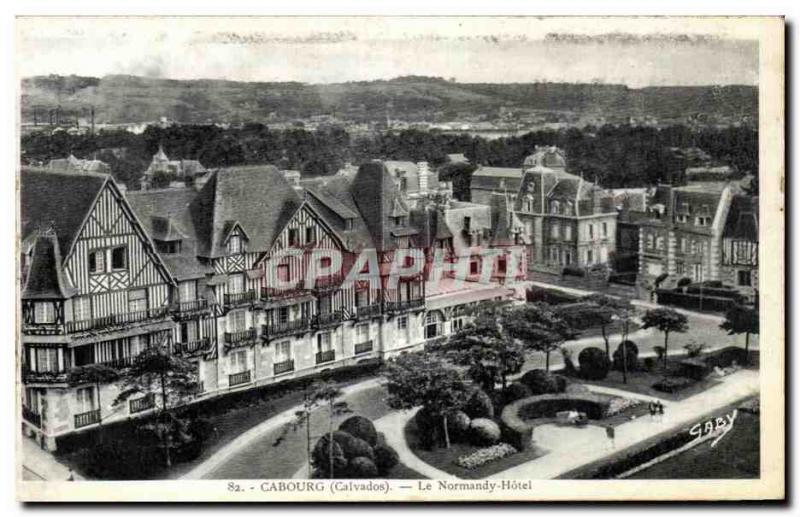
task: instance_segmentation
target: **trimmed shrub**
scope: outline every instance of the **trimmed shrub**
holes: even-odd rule
[[[622,371],[623,367],[623,361],[625,358],[626,368],[628,372],[637,370],[639,366],[638,359],[638,348],[635,343],[629,340],[627,340],[621,343],[613,354],[613,367],[615,370]],[[625,355],[623,357],[623,346],[624,346]]]
[[[356,415],[347,419],[339,426],[339,430],[347,432],[353,436],[361,439],[365,441],[371,446],[375,446],[377,443],[378,436],[374,425],[368,418]]]
[[[653,369],[655,365],[655,361],[653,357],[647,357],[643,359],[643,365],[645,369],[649,371]]]
[[[424,449],[429,450],[434,446],[441,432],[441,416],[432,414],[423,407],[415,413],[414,422],[417,429],[417,435],[419,439],[419,446]]]
[[[519,380],[529,388],[532,395],[538,395],[557,392],[559,387],[557,382],[553,375],[543,370],[534,369],[526,372]]]
[[[352,459],[348,466],[348,473],[351,477],[364,479],[375,478],[378,474],[378,468],[372,459],[360,456]]]
[[[387,445],[379,445],[374,448],[375,462],[378,472],[381,476],[385,476],[393,468],[398,464],[399,460],[397,452],[391,447]]]
[[[500,427],[494,421],[487,418],[477,418],[472,420],[470,427],[470,434],[472,443],[479,445],[492,445],[496,443],[500,440],[501,434]]]
[[[652,386],[655,390],[667,393],[675,393],[689,387],[697,382],[693,379],[684,377],[667,377],[656,383]]]
[[[459,440],[465,437],[470,426],[471,420],[465,412],[458,410],[447,412],[447,428],[451,440]]]
[[[688,358],[694,358],[699,357],[706,345],[702,343],[690,342],[683,347],[687,354]]]
[[[711,370],[705,362],[698,358],[688,358],[690,359],[685,359],[680,362],[678,371],[680,376],[690,378],[698,381],[704,379]]]
[[[578,267],[570,266],[565,266],[562,271],[562,276],[575,276],[582,277],[586,274],[584,269]]]
[[[573,394],[586,394],[591,392],[585,385],[578,383],[572,383],[567,386],[565,392],[566,395]]]
[[[329,446],[329,436],[325,433],[317,442],[312,452],[312,463],[319,476],[324,477],[330,477]],[[334,438],[333,445],[333,469],[334,475],[339,475],[345,472],[348,462],[341,447]]]
[[[490,397],[482,390],[478,389],[473,394],[468,401],[463,411],[472,419],[479,418],[494,418],[494,408]]]
[[[562,393],[566,391],[566,389],[570,383],[568,378],[566,376],[557,374],[553,374],[553,378],[556,384],[556,393]]]
[[[532,395],[531,390],[524,384],[520,382],[514,382],[507,386],[503,393],[503,399],[506,404],[513,402],[522,398],[528,397]]]
[[[353,437],[346,446],[342,447],[346,458],[351,459],[357,457],[366,457],[374,460],[374,454],[372,446],[367,442],[359,438]]]
[[[690,285],[692,283],[692,279],[688,277],[684,277],[680,279],[679,279],[677,283],[677,287],[682,287]]]
[[[708,353],[705,357],[704,360],[711,370],[715,367],[725,368],[732,365],[734,361],[739,365],[747,364],[747,355],[744,350],[744,349],[736,347],[728,347]]]
[[[583,378],[591,380],[599,380],[603,379],[607,376],[609,369],[609,363],[604,351],[595,347],[587,347],[581,351],[578,358],[579,362],[580,373]]]

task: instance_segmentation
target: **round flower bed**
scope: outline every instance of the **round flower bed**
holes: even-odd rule
[[[501,419],[503,439],[519,450],[523,450],[530,446],[534,427],[554,418],[559,411],[576,411],[585,413],[590,420],[598,420],[608,417],[609,403],[608,397],[601,396],[590,393],[565,393],[563,394],[548,394],[524,398],[506,406],[502,412]]]

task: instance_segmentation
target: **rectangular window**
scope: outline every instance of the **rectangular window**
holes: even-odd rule
[[[128,292],[128,312],[134,312],[147,310],[147,291],[144,289],[138,289],[136,290],[132,290]]]
[[[238,235],[232,235],[229,240],[228,247],[229,253],[234,254],[241,253],[242,249],[241,248],[241,237]]]
[[[608,237],[608,224],[605,222],[603,222],[602,225],[602,236],[604,237]]]
[[[83,413],[97,409],[95,408],[95,401],[94,386],[89,387],[86,387],[77,389],[76,392],[77,405],[76,410],[77,413]]]
[[[180,301],[183,302],[196,301],[196,281],[192,280],[179,283],[179,293]]]
[[[431,339],[441,335],[441,318],[440,313],[435,311],[431,311],[426,315],[425,320],[425,324],[424,329],[425,339]]]
[[[507,263],[507,261],[505,257],[500,257],[498,260],[498,272],[502,274],[506,273]]]
[[[123,246],[119,246],[111,249],[111,264],[112,270],[123,270],[127,268],[127,247]]]
[[[462,330],[464,325],[464,321],[463,317],[458,317],[460,318],[454,318],[452,321],[452,331],[454,332],[458,332]]]
[[[298,229],[294,228],[290,228],[288,231],[288,242],[289,246],[295,246],[299,244],[299,240]]]
[[[199,339],[199,334],[198,330],[199,324],[198,320],[188,320],[180,323],[180,327],[181,337],[181,341],[185,343],[196,341]]]
[[[53,302],[36,302],[34,305],[34,322],[38,324],[55,323],[55,307]]]
[[[91,315],[91,299],[88,297],[78,297],[73,299],[72,303],[73,305],[73,317],[74,321],[90,320],[92,316]]]
[[[54,348],[35,348],[34,350],[36,357],[36,372],[57,372],[60,370],[58,362],[58,349]]]
[[[288,322],[289,320],[289,308],[285,306],[284,307],[280,307],[277,312],[278,318],[278,323],[280,324],[284,324]]]
[[[565,225],[564,230],[564,237],[565,239],[569,240],[573,237],[571,235],[572,231],[572,227],[569,225]]]
[[[559,224],[557,223],[553,223],[551,227],[551,238],[556,239],[559,237],[560,231]]]
[[[402,316],[397,318],[397,329],[399,330],[403,330],[407,329],[408,321],[408,320],[407,316]]]
[[[229,276],[227,284],[228,293],[233,294],[242,293],[244,290],[244,278],[241,274],[237,274]]]
[[[89,269],[90,273],[104,273],[106,269],[105,266],[105,250],[98,250],[89,253]]]
[[[313,243],[317,242],[316,241],[316,232],[314,226],[309,226],[311,227],[306,227],[305,232],[305,240],[306,244]]]
[[[593,251],[591,250],[587,250],[586,253],[586,263],[588,264],[592,264],[593,262]]]
[[[468,232],[470,231],[471,223],[471,218],[469,217],[464,217],[463,222],[463,227],[464,231]]]
[[[360,324],[356,326],[356,342],[361,343],[365,342],[369,340],[369,324],[363,323],[365,324]]]
[[[594,239],[594,228],[593,224],[589,224],[588,227],[589,239]]]
[[[230,366],[232,374],[239,373],[247,371],[247,350],[236,350],[230,354]]]
[[[751,271],[747,270],[738,270],[738,286],[745,286],[749,287],[752,286],[752,276]]]
[[[688,218],[686,214],[680,214],[676,215],[676,222],[681,223],[686,223],[688,220]]]
[[[646,247],[652,249],[654,246],[654,237],[652,234],[648,234],[646,237]]]
[[[291,359],[291,343],[288,339],[284,341],[281,341],[276,344],[275,353],[275,362],[282,362],[287,361]]]
[[[471,275],[475,275],[479,273],[479,264],[477,260],[470,262],[470,273]]]
[[[322,332],[317,335],[317,352],[323,352],[330,351],[332,347],[331,344],[331,332]]]
[[[228,314],[228,332],[237,332],[241,331],[246,330],[246,313],[243,309],[238,311],[233,311]]]

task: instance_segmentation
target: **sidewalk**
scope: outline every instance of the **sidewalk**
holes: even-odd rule
[[[69,468],[57,461],[55,457],[50,453],[40,448],[38,444],[31,438],[23,436],[21,439],[22,469],[22,479],[33,481],[37,480],[44,481],[64,481],[69,479],[70,473]],[[73,479],[78,480],[84,479],[80,476],[73,473]]]
[[[534,460],[494,475],[492,479],[552,479],[588,463],[604,459],[615,453],[667,430],[681,428],[698,422],[701,417],[716,409],[724,407],[759,392],[759,371],[741,370],[722,379],[720,384],[701,393],[678,402],[662,401],[665,408],[664,422],[653,421],[647,418],[641,418],[616,426],[616,444],[614,448],[609,447],[602,428],[591,425],[574,433],[569,433],[571,439],[565,439],[564,427],[544,425],[536,428],[534,436],[541,445],[546,445],[550,450],[547,454]],[[588,386],[594,391],[648,400],[646,396],[617,389]]]

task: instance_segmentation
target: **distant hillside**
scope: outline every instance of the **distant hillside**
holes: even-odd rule
[[[358,120],[383,120],[389,108],[394,117],[410,120],[429,120],[436,114],[444,116],[496,114],[500,107],[524,110],[543,110],[614,116],[652,116],[671,119],[708,115],[716,117],[757,119],[758,95],[756,86],[653,87],[632,89],[622,85],[541,83],[513,84],[456,83],[436,78],[411,76],[385,81],[355,82],[328,84],[245,82],[214,80],[174,80],[114,75],[101,78],[70,76],[40,76],[22,79],[22,120],[32,121],[35,107],[41,120],[48,110],[60,106],[64,115],[87,114],[90,106],[94,106],[96,122],[103,123],[145,122],[164,117],[184,123],[264,121],[271,116],[284,120],[326,114]]]

